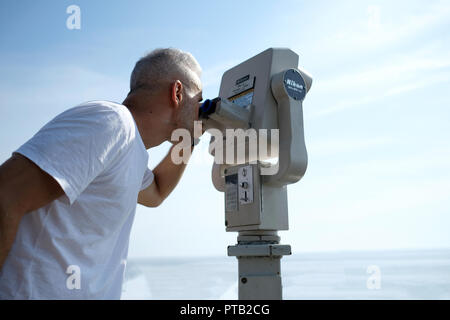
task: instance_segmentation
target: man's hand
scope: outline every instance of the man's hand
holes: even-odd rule
[[[14,241],[20,221],[25,214],[44,206],[63,195],[64,192],[57,181],[25,157],[19,154],[15,154],[0,166],[0,270]]]

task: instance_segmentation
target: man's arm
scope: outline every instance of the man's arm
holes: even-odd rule
[[[19,154],[15,154],[0,166],[0,271],[12,246],[21,220],[24,215],[43,206],[60,197],[64,192],[58,183],[49,175],[32,162],[25,157]]]
[[[153,171],[154,179],[151,185],[139,193],[138,198],[138,203],[148,207],[156,207],[160,205],[174,189],[180,180],[186,167],[187,160],[178,165],[173,163],[171,157],[172,150],[175,146],[174,144],[169,151],[169,152]],[[180,156],[183,157],[182,150]],[[189,156],[186,160],[190,159],[190,154]]]

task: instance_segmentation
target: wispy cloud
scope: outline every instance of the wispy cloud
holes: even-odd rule
[[[431,3],[426,6],[421,5],[422,10],[420,12],[414,11],[406,4],[388,2],[378,5],[370,5],[365,8],[358,6],[352,13],[356,15],[351,24],[336,24],[330,31],[326,38],[320,38],[315,42],[317,47],[324,52],[334,52],[337,47],[341,53],[346,52],[353,53],[362,51],[379,50],[387,46],[394,46],[403,40],[414,38],[420,33],[429,31],[441,24],[449,22],[450,16],[450,6],[447,1]]]
[[[15,69],[14,78],[2,79],[0,86],[0,97],[3,102],[2,106],[6,106],[10,103],[16,105],[42,104],[67,103],[80,103],[88,99],[115,99],[124,98],[124,94],[128,93],[128,79],[122,79],[110,75],[106,75],[89,69],[74,65],[56,65],[54,66],[39,66],[24,68],[20,66],[10,66]]]
[[[325,157],[333,155],[346,153],[351,152],[359,152],[363,150],[380,146],[390,145],[398,143],[398,141],[391,137],[385,136],[386,137],[359,138],[345,139],[339,138],[335,138],[319,140],[313,140],[309,142],[308,147],[308,152],[318,158]]]
[[[233,67],[240,62],[236,60],[230,60],[211,67],[204,68],[202,76],[202,80],[203,88],[207,90],[218,90],[219,88],[223,73],[232,67]]]
[[[340,74],[320,81],[316,81],[313,94],[317,96],[331,96],[335,97],[335,102],[332,106],[320,109],[310,115],[313,118],[324,116],[366,105],[384,98],[401,94],[434,85],[450,81],[450,49],[444,48],[440,46],[431,45],[426,48],[422,48],[414,52],[407,54],[400,54],[396,56],[377,63],[375,66],[365,67],[358,71]]]

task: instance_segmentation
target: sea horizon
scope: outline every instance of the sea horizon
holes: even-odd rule
[[[302,300],[317,299],[321,300],[372,299],[394,300],[401,299],[450,299],[450,248],[421,248],[417,249],[407,248],[408,249],[372,250],[351,250],[319,252],[295,252],[290,256],[284,256],[281,261],[281,270],[283,289],[283,300]],[[235,300],[238,296],[238,262],[236,257],[220,256],[130,258],[127,263],[122,299],[207,300]]]

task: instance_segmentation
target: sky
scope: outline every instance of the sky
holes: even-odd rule
[[[270,47],[287,47],[299,54],[299,66],[313,76],[313,86],[303,102],[305,137],[309,160],[306,174],[298,183],[288,186],[289,230],[280,232],[281,242],[291,245],[293,252],[363,250],[382,250],[416,248],[450,248],[450,242],[450,85],[450,3],[446,1],[173,1],[5,1],[0,3],[0,162],[4,161],[46,123],[59,113],[84,101],[103,100],[122,102],[128,91],[129,77],[136,60],[154,48],[175,47],[191,52],[202,66],[203,98],[213,98],[218,95],[221,77],[226,70]],[[129,257],[188,256],[225,256],[227,246],[236,243],[236,232],[226,233],[224,225],[224,196],[213,187],[211,180],[212,157],[207,152],[209,136],[204,134],[178,186],[159,208],[146,208],[139,205],[130,239]],[[65,11],[71,4],[80,7],[80,29],[67,29],[66,21],[71,15]],[[169,150],[169,143],[149,150],[149,167],[154,168]]]

